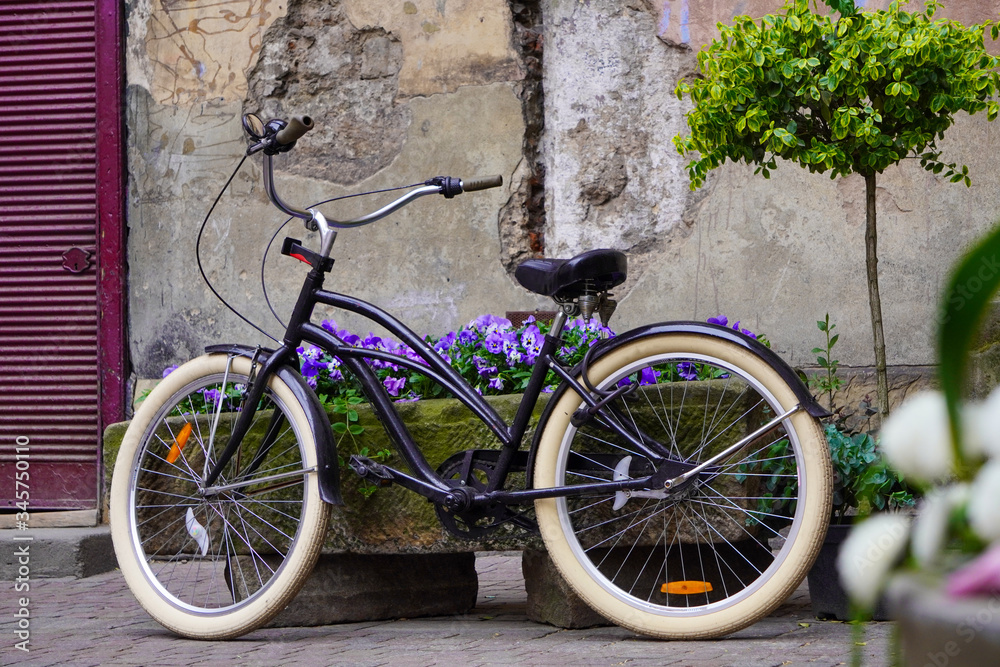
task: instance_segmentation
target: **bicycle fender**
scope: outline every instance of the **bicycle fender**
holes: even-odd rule
[[[303,408],[310,427],[315,435],[316,443],[317,467],[320,496],[323,501],[332,505],[343,505],[340,483],[339,469],[337,464],[336,445],[329,419],[316,393],[306,382],[295,367],[286,364],[279,367],[275,372],[291,390]],[[258,348],[237,344],[223,344],[206,347],[206,353],[217,353],[232,354],[252,358]],[[263,361],[275,351],[263,347],[258,358]]]
[[[764,360],[791,388],[803,409],[812,416],[818,418],[830,417],[831,413],[820,405],[808,390],[798,375],[783,359],[770,349],[756,340],[728,327],[703,322],[689,321],[678,321],[645,325],[597,343],[591,353],[590,364],[619,347],[644,337],[670,333],[694,334],[720,338],[745,348]],[[527,483],[533,485],[535,455],[545,425],[551,412],[569,386],[563,381],[552,395],[541,415],[532,441],[527,468]],[[569,370],[572,376],[579,377],[582,373],[582,362]]]

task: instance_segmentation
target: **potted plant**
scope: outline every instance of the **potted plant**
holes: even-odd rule
[[[808,575],[808,579],[813,613],[820,618],[832,618],[848,621],[851,617],[850,601],[839,580],[836,564],[842,543],[846,540],[857,518],[866,516],[874,511],[896,511],[911,508],[916,504],[913,495],[903,478],[885,463],[875,439],[868,433],[847,433],[834,423],[827,423],[824,428],[829,443],[835,476],[834,483],[833,511],[826,539],[818,557]],[[888,615],[884,605],[877,605],[873,614],[874,620],[886,620]]]

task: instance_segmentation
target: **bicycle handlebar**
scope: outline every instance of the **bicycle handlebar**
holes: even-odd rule
[[[502,186],[503,182],[503,179],[501,175],[496,175],[496,176],[473,179],[468,181],[462,180],[462,188],[464,192],[469,192],[493,188]]]
[[[306,221],[307,227],[350,228],[368,224],[383,218],[417,198],[431,194],[443,194],[447,199],[461,193],[499,187],[504,183],[501,175],[464,181],[453,177],[436,177],[375,211],[354,219],[344,221],[326,220],[321,213],[312,209],[306,211],[287,205],[277,194],[273,177],[273,154],[290,150],[295,142],[316,125],[310,116],[293,117],[287,124],[283,120],[273,119],[264,125],[255,115],[250,114],[245,117],[244,128],[259,127],[262,136],[256,136],[256,131],[246,130],[257,143],[251,145],[247,152],[251,154],[260,151],[264,153],[264,174],[265,189],[271,202],[282,211]],[[253,119],[256,123],[248,123],[246,119]]]
[[[275,134],[275,140],[278,144],[285,145],[293,143],[309,131],[315,127],[312,117],[307,116],[300,117],[292,117],[288,122],[287,126]]]

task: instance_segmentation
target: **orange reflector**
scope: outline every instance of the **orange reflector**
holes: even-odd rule
[[[173,464],[180,455],[181,451],[186,444],[192,431],[192,423],[186,423],[174,441],[166,458],[167,462]]]
[[[661,592],[671,594],[678,594],[682,595],[697,594],[711,592],[713,588],[710,582],[702,581],[676,581],[663,584],[661,588]]]

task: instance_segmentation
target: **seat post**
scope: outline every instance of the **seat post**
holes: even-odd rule
[[[560,338],[566,322],[567,315],[564,309],[561,305],[553,318],[551,326],[548,334],[556,338]]]

